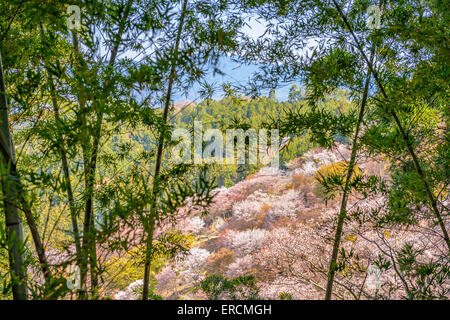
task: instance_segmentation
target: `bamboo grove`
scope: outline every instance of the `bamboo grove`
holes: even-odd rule
[[[186,209],[208,219],[217,187],[232,186],[261,168],[248,165],[223,167],[207,164],[175,163],[169,150],[179,142],[170,138],[174,129],[181,126],[192,131],[194,120],[222,130],[232,127],[278,129],[281,137],[290,137],[291,145],[281,153],[281,165],[315,147],[331,149],[339,142],[348,146],[349,156],[340,170],[325,175],[317,171],[316,180],[324,204],[335,201],[338,206],[324,259],[320,278],[311,277],[307,282],[319,287],[324,299],[340,299],[356,289],[346,283],[344,278],[355,258],[343,245],[346,227],[355,224],[375,233],[385,228],[416,229],[431,234],[432,259],[422,260],[425,251],[408,246],[392,248],[372,241],[384,254],[374,264],[381,270],[391,270],[398,277],[404,299],[448,299],[449,295],[449,136],[448,126],[450,5],[445,1],[329,0],[282,1],[130,0],[42,1],[4,0],[0,2],[0,127],[2,214],[0,220],[0,297],[4,299],[110,299],[114,281],[144,280],[138,296],[142,299],[158,299],[156,274],[170,261],[189,251],[198,238],[178,233],[172,226],[182,219],[180,212]],[[219,101],[209,78],[210,69],[221,75],[220,63],[224,58],[258,67],[247,83],[224,83],[221,89],[227,96]],[[237,285],[249,285],[257,298],[255,278],[226,279],[213,275],[197,286],[209,297],[218,298],[217,284],[234,291]],[[358,168],[366,158],[383,160],[389,169],[386,176],[368,175]],[[354,210],[353,199],[368,198],[383,195],[383,210]],[[199,87],[195,104],[176,109],[175,99]],[[287,102],[277,101],[272,90],[293,83]],[[370,5],[380,12],[380,24],[374,28],[367,23],[367,9]],[[81,8],[79,27],[71,27],[69,5]],[[249,35],[250,23],[261,20],[265,32],[257,37]],[[74,266],[79,270],[76,287],[69,286],[70,270]],[[112,264],[120,258],[127,256],[126,263]],[[262,95],[271,89],[269,98]]]

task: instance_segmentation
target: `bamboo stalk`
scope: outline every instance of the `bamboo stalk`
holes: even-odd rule
[[[152,258],[153,240],[153,235],[156,218],[156,199],[159,193],[159,178],[163,152],[165,134],[163,130],[160,134],[158,142],[157,156],[155,165],[155,169],[153,179],[152,198],[150,202],[150,213],[147,238],[146,241],[146,256],[144,270],[143,295],[143,300],[148,300],[149,281]],[[183,3],[176,39],[172,60],[168,86],[163,113],[163,125],[166,125],[167,121],[171,98],[173,85],[176,75],[176,65],[181,37],[188,0],[184,0]]]

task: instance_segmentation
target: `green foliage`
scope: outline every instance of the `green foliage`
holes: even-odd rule
[[[279,297],[281,301],[282,300],[292,300],[292,295],[288,293],[284,292],[281,292]]]
[[[281,166],[293,158],[299,157],[314,146],[321,145],[328,145],[335,139],[343,143],[347,142],[345,135],[349,135],[351,126],[354,120],[353,106],[348,100],[346,92],[342,90],[338,91],[333,95],[327,95],[328,99],[313,109],[305,102],[306,98],[302,89],[296,89],[295,84],[291,89],[291,96],[296,96],[289,101],[279,101],[264,96],[254,99],[243,97],[237,100],[233,97],[228,97],[218,100],[208,100],[195,104],[187,105],[178,110],[173,120],[173,125],[178,128],[190,129],[194,121],[202,121],[204,131],[210,128],[224,130],[234,128],[248,129],[271,128],[280,130],[280,136],[292,136],[291,142],[280,154]],[[214,166],[210,168],[212,176],[216,177],[218,185],[228,187],[254,173],[261,167],[246,164],[238,166],[234,165]],[[281,123],[280,120],[282,115],[286,116]],[[309,124],[313,124],[316,126],[310,129]]]
[[[418,261],[417,257],[420,253],[411,245],[407,244],[397,252],[397,260],[399,265],[399,269],[403,272],[404,281],[408,281],[409,285],[407,292],[407,299],[429,300],[440,299],[448,299],[448,289],[446,289],[446,282],[450,275],[449,259],[437,260],[439,261],[425,263]]]
[[[241,276],[234,278],[230,279],[217,275],[209,276],[200,283],[200,288],[207,296],[209,300],[216,300],[221,299],[228,298],[232,300],[258,300],[258,289],[255,282],[255,277],[250,275],[246,276]]]
[[[439,0],[382,2],[382,28],[370,29],[365,22],[368,1],[341,2],[301,1],[188,1],[186,19],[181,27],[179,1],[159,0],[73,1],[82,7],[82,26],[79,31],[67,30],[66,1],[29,1],[9,0],[0,2],[0,49],[5,71],[6,92],[9,127],[3,132],[12,132],[18,177],[22,188],[19,209],[21,218],[29,224],[24,226],[26,245],[17,249],[24,258],[23,268],[28,274],[28,289],[32,298],[41,299],[67,298],[73,294],[64,284],[66,266],[74,264],[81,267],[84,288],[76,294],[83,298],[108,297],[114,290],[142,277],[142,263],[146,256],[154,258],[151,264],[155,272],[169,259],[191,247],[195,239],[170,230],[159,234],[150,253],[141,243],[148,239],[126,238],[136,230],[153,237],[154,227],[176,222],[178,210],[191,201],[192,209],[204,213],[213,199],[211,191],[217,186],[230,186],[260,169],[254,165],[202,166],[172,163],[167,152],[172,131],[180,127],[190,129],[194,121],[202,121],[203,129],[252,128],[278,128],[282,137],[290,137],[291,143],[281,154],[281,165],[316,146],[331,147],[337,142],[349,145],[353,137],[356,161],[362,155],[381,158],[390,166],[385,177],[366,176],[356,165],[351,181],[346,181],[349,167],[346,161],[322,167],[317,172],[316,192],[326,201],[346,193],[364,197],[382,195],[386,200],[382,208],[364,212],[358,209],[349,218],[361,223],[370,222],[375,229],[386,226],[422,228],[422,221],[439,230],[448,248],[448,190],[450,161],[448,120],[449,110],[449,2]],[[428,263],[420,262],[421,250],[409,243],[403,249],[393,248],[388,260],[379,263],[385,270],[398,264],[407,299],[448,299],[448,250]],[[258,63],[260,69],[245,90],[224,83],[225,98],[213,101],[213,86],[204,82],[210,66],[220,75],[218,60],[224,56],[239,57],[243,62]],[[211,275],[200,285],[209,298],[257,299],[258,293],[253,276],[226,279]],[[11,298],[11,271],[6,257],[14,239],[8,238],[3,209],[0,221],[0,298]],[[201,84],[202,102],[170,110],[169,122],[160,107],[173,99],[169,92],[188,93],[195,84]],[[57,254],[48,280],[41,281],[41,267],[45,266],[34,254],[38,238],[48,252]],[[267,23],[265,33],[257,40],[242,33],[248,12]],[[291,86],[287,101],[277,101],[274,88],[285,83],[303,83],[304,87]],[[332,265],[343,273],[349,270],[344,262],[357,257],[341,248],[340,265]],[[163,150],[162,167],[155,170],[159,144]],[[367,82],[366,111],[358,116]],[[92,292],[87,292],[88,270],[93,284]],[[1,169],[0,176],[5,182],[10,171]],[[11,200],[2,189],[2,204]],[[101,292],[104,278],[112,283]],[[259,91],[268,89],[270,96],[259,96]],[[293,298],[284,292],[280,299]],[[359,118],[361,130],[355,133]],[[161,298],[150,291],[151,298]]]
[[[343,192],[347,177],[348,168],[349,164],[345,161],[341,161],[322,166],[316,171],[315,176],[318,183],[315,186],[315,191],[317,195],[327,200],[332,199],[339,195],[340,192]],[[356,165],[351,179],[350,184],[354,184],[354,182],[362,176],[362,172],[358,166]]]

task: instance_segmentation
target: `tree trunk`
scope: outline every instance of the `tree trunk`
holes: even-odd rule
[[[2,186],[4,199],[5,221],[7,232],[7,240],[11,243],[8,250],[10,269],[12,280],[12,286],[13,298],[16,300],[27,300],[26,285],[26,271],[23,263],[22,248],[24,244],[22,223],[19,217],[17,204],[18,198],[18,179],[15,175],[15,153],[9,127],[8,110],[6,94],[6,87],[4,78],[1,54],[0,52],[0,143],[2,155]]]
[[[144,271],[143,292],[143,300],[148,300],[148,295],[150,275],[151,263],[152,262],[153,236],[154,228],[157,216],[156,209],[156,200],[159,193],[159,178],[163,152],[165,134],[164,129],[159,135],[157,154],[154,175],[153,174],[152,198],[150,202],[150,211],[149,223],[146,227],[147,231],[146,248],[146,255]],[[169,77],[168,89],[165,101],[163,116],[163,125],[166,125],[167,121],[171,98],[173,85],[176,75],[176,66],[179,48],[187,6],[188,0],[184,0],[179,23],[174,50],[174,54],[172,58],[171,69]]]
[[[417,155],[407,133],[404,129],[396,112],[392,109],[390,112],[395,122],[406,145],[408,152],[412,158],[416,171],[420,178],[424,186],[428,199],[429,204],[441,229],[443,237],[450,253],[450,239],[440,212],[437,206],[437,201],[430,186],[423,170],[421,166]],[[379,78],[373,67],[373,65],[361,48],[360,44],[354,32],[341,8],[335,0],[332,0],[334,4],[345,24],[352,36],[360,52],[368,66],[370,72],[374,78],[376,83],[380,90],[385,100],[390,101]]]
[[[86,299],[87,287],[86,281],[87,279],[88,266],[90,267],[91,281],[91,290],[93,294],[98,286],[96,243],[94,208],[94,189],[97,164],[102,128],[103,112],[97,112],[97,117],[95,125],[92,144],[84,144],[82,148],[85,168],[85,190],[86,194],[85,205],[85,210],[83,228],[83,241],[81,246],[82,258],[81,256],[80,277],[82,287],[80,291],[79,298]],[[132,0],[127,2],[126,8],[121,19],[119,29],[117,33],[117,37],[111,52],[108,66],[112,67],[115,63],[122,38],[130,11]],[[82,109],[82,124],[86,129],[87,125],[84,113],[84,101],[80,94],[78,94],[78,100],[80,104],[80,109]],[[77,34],[73,32],[73,44],[75,53],[78,57],[80,53]],[[109,81],[106,81],[104,87],[108,88]],[[106,89],[104,94],[107,94]]]
[[[346,216],[346,208],[348,199],[350,192],[350,183],[353,176],[355,166],[358,147],[358,137],[363,119],[367,100],[370,81],[370,72],[368,72],[367,78],[365,84],[358,118],[352,143],[352,149],[343,193],[341,203],[333,246],[332,254],[329,266],[328,275],[327,287],[326,289],[325,300],[330,300],[331,298],[337,263],[337,257],[340,245],[344,223]]]
[[[23,211],[25,215],[30,232],[32,236],[39,262],[41,270],[44,276],[46,282],[49,283],[52,277],[52,276],[46,256],[44,247],[42,243],[36,223],[36,222],[33,216],[30,204],[26,201],[25,191],[19,179],[17,182],[19,200]],[[18,176],[15,172],[15,176],[18,177]]]
[[[70,179],[70,172],[67,157],[65,142],[62,136],[59,136],[58,141],[62,167],[64,176],[64,182],[67,194],[72,225],[72,228],[76,250],[76,254],[77,264],[79,264],[80,258],[81,245],[79,231],[78,226],[77,215],[74,198],[73,191]],[[56,94],[56,90],[51,76],[49,76],[50,87],[51,91],[51,97],[55,119],[59,123],[61,122]]]
[[[67,154],[64,140],[62,136],[58,135],[58,141],[62,167],[63,171],[65,188],[66,188],[72,225],[72,228],[76,250],[76,254],[77,264],[79,264],[80,258],[81,245],[79,231],[78,226],[77,215],[74,198],[73,191],[70,179],[70,172],[68,163],[67,158]],[[58,124],[62,122],[60,116],[56,88],[54,83],[53,78],[50,72],[47,73],[49,74],[48,78],[50,86],[50,92],[53,109],[54,113],[55,120]],[[42,39],[43,43],[45,41],[44,35],[45,33],[42,23],[40,23],[40,27]],[[45,66],[48,72],[48,66],[46,61],[44,61]]]
[[[96,251],[95,228],[95,221],[93,212],[94,188],[98,154],[101,132],[101,124],[103,116],[102,114],[97,114],[96,133],[93,143],[93,150],[85,174],[85,188],[87,195],[85,205],[85,211],[83,231],[83,243],[82,248],[89,260],[91,279],[91,291],[94,292],[98,284],[97,277],[97,264]]]
[[[88,262],[88,252],[86,252],[86,235],[85,231],[86,225],[86,210],[85,214],[83,226],[82,242],[80,245],[79,259],[80,275],[80,285],[81,287],[78,293],[78,299],[86,299],[87,291],[87,284]],[[80,108],[81,127],[82,132],[86,132],[87,128],[87,123],[85,115],[85,98],[80,90],[77,94],[77,98]],[[88,154],[89,141],[87,142],[82,139],[81,146],[83,155],[83,159],[85,174],[86,176],[87,167],[89,163]],[[77,33],[73,31],[73,45],[76,59],[80,59],[81,54],[80,53],[78,38]],[[90,139],[86,134],[83,138],[86,139]],[[81,83],[83,81],[77,80]]]

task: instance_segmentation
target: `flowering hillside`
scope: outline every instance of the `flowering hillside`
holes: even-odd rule
[[[241,276],[254,276],[259,298],[270,299],[320,299],[324,296],[333,233],[339,208],[339,197],[324,202],[317,179],[319,171],[348,160],[349,153],[344,145],[336,145],[332,150],[316,149],[288,163],[286,169],[272,172],[266,168],[231,187],[216,189],[213,203],[205,216],[192,216],[176,226],[179,230],[195,235],[196,243],[186,254],[179,254],[156,274],[156,294],[169,299],[204,299],[208,296],[200,288],[202,280],[214,275],[228,280]],[[401,259],[408,259],[408,250],[417,252],[418,262],[424,268],[433,268],[435,262],[443,257],[446,249],[440,240],[437,227],[426,222],[427,209],[422,207],[413,208],[425,217],[413,227],[394,225],[377,226],[373,215],[381,216],[385,213],[386,199],[382,193],[368,196],[361,190],[350,198],[348,216],[359,217],[351,220],[344,226],[342,247],[338,259],[335,297],[345,299],[371,299],[375,298],[398,299],[406,296],[405,289],[417,283],[417,275],[404,267]],[[390,180],[385,171],[387,162],[361,159],[359,168],[361,177],[376,175]],[[420,281],[430,282],[429,291],[435,296],[449,296],[449,278],[433,279],[424,276]],[[138,284],[132,283],[126,290],[117,294],[116,299],[137,298],[128,292]],[[405,256],[394,255],[393,252],[399,252]],[[221,298],[228,298],[224,293]]]

